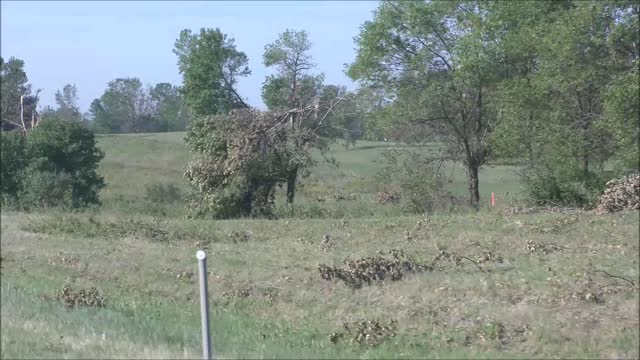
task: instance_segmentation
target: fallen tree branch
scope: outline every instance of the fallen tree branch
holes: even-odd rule
[[[610,274],[607,272],[603,270],[594,270],[593,273],[597,273],[596,272],[602,273],[611,278],[615,278],[623,280],[630,284],[631,284],[632,287],[635,287],[635,283],[632,281],[622,276],[614,275]]]
[[[465,259],[471,262],[482,272],[486,272],[477,262],[465,256],[458,255],[460,258]]]

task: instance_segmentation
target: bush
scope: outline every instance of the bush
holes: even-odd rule
[[[26,207],[69,207],[74,208],[99,204],[98,192],[105,186],[103,178],[96,173],[98,163],[105,155],[97,148],[94,134],[78,122],[59,120],[44,120],[26,135],[16,132],[2,133],[2,188],[3,202]]]
[[[559,174],[555,174],[547,170],[535,170],[521,175],[526,195],[529,201],[535,205],[542,206],[590,206],[596,201],[597,197],[604,189],[606,178],[602,175],[593,173],[583,176],[571,176]]]
[[[103,152],[97,148],[94,133],[77,122],[60,120],[44,120],[27,135],[27,148],[29,156],[29,173],[34,174],[38,172],[46,174],[69,174],[67,175],[53,175],[62,177],[59,181],[49,180],[54,183],[58,182],[62,184],[64,176],[69,176],[71,199],[70,206],[75,207],[86,206],[100,203],[98,193],[105,185],[103,178],[96,173],[99,161],[105,156]]]
[[[23,133],[19,131],[0,132],[0,143],[1,147],[0,160],[0,188],[3,200],[2,202],[11,201],[16,199],[21,188],[22,177],[22,173],[27,163],[26,152],[26,146],[25,137]]]
[[[429,213],[442,208],[447,208],[457,202],[454,196],[444,189],[446,182],[443,175],[439,173],[436,160],[426,155],[405,150],[388,150],[384,155],[384,166],[377,176],[379,191],[377,195],[378,202],[391,203],[400,202],[403,211],[411,213]]]
[[[432,167],[425,166],[414,169],[410,171],[405,171],[400,180],[401,198],[400,202],[402,207],[405,212],[414,213],[431,213],[438,209],[442,209],[447,208],[455,203],[455,199],[445,188],[445,184],[444,177],[436,173]]]
[[[31,208],[48,207],[75,208],[79,206],[78,194],[74,193],[73,179],[70,174],[32,171],[25,176],[22,189],[19,195],[19,202],[20,206],[27,209]]]

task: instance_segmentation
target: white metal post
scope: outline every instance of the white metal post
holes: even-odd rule
[[[203,359],[208,360],[213,358],[212,349],[210,340],[209,323],[208,287],[207,277],[206,254],[203,250],[198,250],[196,256],[198,260],[199,270],[200,300],[201,302],[201,319],[203,347]]]

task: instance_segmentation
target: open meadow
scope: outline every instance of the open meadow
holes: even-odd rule
[[[101,194],[104,207],[70,212],[48,211],[25,213],[1,211],[1,358],[195,358],[200,356],[200,322],[196,250],[205,249],[208,257],[214,352],[221,358],[639,358],[639,220],[637,210],[601,215],[581,211],[508,215],[501,210],[520,192],[515,167],[487,165],[480,173],[481,208],[477,213],[464,209],[427,215],[405,214],[399,206],[377,204],[375,178],[386,143],[360,142],[352,149],[336,143],[331,150],[339,166],[322,162],[302,181],[294,210],[278,203],[279,219],[187,220],[183,197],[188,190],[183,174],[189,157],[183,142],[184,133],[98,136],[98,146],[107,153],[98,170],[108,184]],[[454,193],[466,197],[464,169],[449,165],[445,171],[454,178],[448,187]],[[497,208],[488,207],[490,192],[497,194]],[[339,200],[334,194],[354,195]]]

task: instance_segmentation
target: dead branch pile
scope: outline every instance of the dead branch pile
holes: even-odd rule
[[[605,191],[600,197],[596,212],[600,214],[613,212],[623,210],[640,210],[640,173],[636,173],[617,179],[607,182]]]

